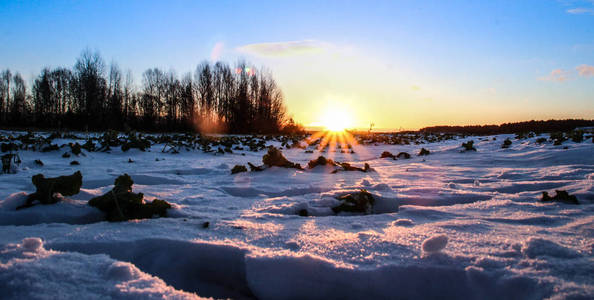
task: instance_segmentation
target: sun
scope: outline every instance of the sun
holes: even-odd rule
[[[343,131],[351,127],[352,125],[350,116],[343,110],[336,108],[329,108],[325,112],[321,118],[321,124],[326,130],[333,131]]]

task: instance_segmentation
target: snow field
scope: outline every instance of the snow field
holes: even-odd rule
[[[333,152],[307,153],[300,149],[282,149],[288,159],[302,164],[321,155],[358,166],[369,163],[373,171],[330,174],[331,169],[322,167],[302,171],[275,167],[264,171],[229,175],[234,164],[260,163],[263,152],[240,152],[223,155],[193,151],[175,155],[161,153],[162,145],[154,145],[150,152],[113,150],[111,154],[92,152],[76,158],[82,165],[73,166],[57,152],[44,153],[25,151],[19,153],[23,161],[18,174],[0,176],[0,265],[6,280],[0,280],[0,293],[11,298],[76,298],[86,294],[90,298],[196,297],[282,299],[297,298],[320,299],[387,299],[442,298],[493,299],[594,298],[594,186],[594,146],[590,138],[582,143],[564,142],[568,149],[550,144],[537,145],[533,139],[515,140],[509,149],[499,148],[507,136],[472,138],[421,145],[354,146],[355,154]],[[168,218],[112,223],[102,222],[100,212],[86,205],[86,201],[111,189],[114,178],[127,172],[135,182],[134,191],[144,193],[146,199],[161,198],[176,205]],[[77,170],[83,172],[83,187],[80,193],[53,205],[13,211],[33,189],[30,177],[41,172],[48,177],[69,174]],[[374,195],[377,202],[370,215],[334,214],[331,208],[337,204],[336,196],[365,189]],[[577,196],[581,204],[539,203],[541,192],[561,189]],[[383,151],[411,153],[413,158],[396,160],[378,158]],[[475,140],[476,153],[460,153],[460,143],[471,139]],[[430,156],[416,156],[421,146],[431,151]],[[46,164],[41,168],[31,162],[39,158]],[[300,209],[309,211],[309,217],[297,216]]]

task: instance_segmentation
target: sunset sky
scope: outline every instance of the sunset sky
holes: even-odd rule
[[[131,69],[140,85],[142,72],[150,67],[176,70],[179,75],[193,71],[202,60],[221,60],[232,63],[241,58],[270,69],[283,91],[288,109],[297,121],[307,125],[316,125],[328,110],[339,110],[352,117],[352,127],[366,127],[373,121],[377,128],[400,128],[411,129],[432,125],[497,123],[535,119],[564,118],[594,118],[594,0],[572,1],[530,1],[204,1],[0,1],[0,68],[20,72],[30,82],[43,67],[71,66],[84,48],[98,49],[107,63],[115,61],[124,69]]]

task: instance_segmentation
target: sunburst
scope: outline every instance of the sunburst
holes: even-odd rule
[[[332,108],[327,110],[322,117],[320,122],[323,127],[328,131],[337,132],[341,132],[346,130],[352,126],[351,118],[347,112],[338,108]]]

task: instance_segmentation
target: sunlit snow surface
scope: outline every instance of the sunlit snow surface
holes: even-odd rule
[[[322,166],[312,170],[274,169],[229,175],[234,164],[261,163],[263,152],[238,151],[223,155],[193,151],[171,154],[161,153],[162,145],[154,145],[149,152],[113,150],[111,154],[93,152],[67,159],[60,156],[67,149],[46,153],[19,151],[22,162],[17,174],[0,175],[0,268],[0,294],[2,299],[47,298],[182,298],[195,297],[281,299],[413,299],[425,298],[490,299],[533,299],[550,298],[593,299],[594,293],[594,145],[590,138],[581,143],[566,142],[561,146],[534,143],[536,138],[514,140],[510,149],[500,149],[505,136],[475,137],[421,145],[384,145],[354,146],[355,154],[333,152],[321,154],[359,166],[369,162],[373,172],[331,172]],[[113,223],[101,222],[102,213],[86,205],[86,201],[111,189],[114,178],[123,173],[129,173],[135,182],[134,191],[144,193],[146,199],[160,198],[175,204],[169,218]],[[47,177],[70,174],[80,169],[84,177],[81,192],[57,204],[13,211],[34,189],[30,177],[41,172]],[[331,208],[336,205],[335,196],[365,188],[377,198],[372,215],[333,215]],[[566,190],[577,197],[581,205],[538,202],[542,191]],[[305,165],[320,154],[297,149],[281,149],[288,159]],[[383,151],[411,153],[413,158],[396,160],[379,158]],[[474,138],[477,152],[461,153],[460,143]],[[430,156],[416,156],[422,146],[432,152]],[[309,217],[297,216],[300,209],[308,209]],[[36,166],[33,160],[41,159],[45,166]],[[75,158],[81,166],[68,165]],[[55,140],[59,145],[71,140]]]

